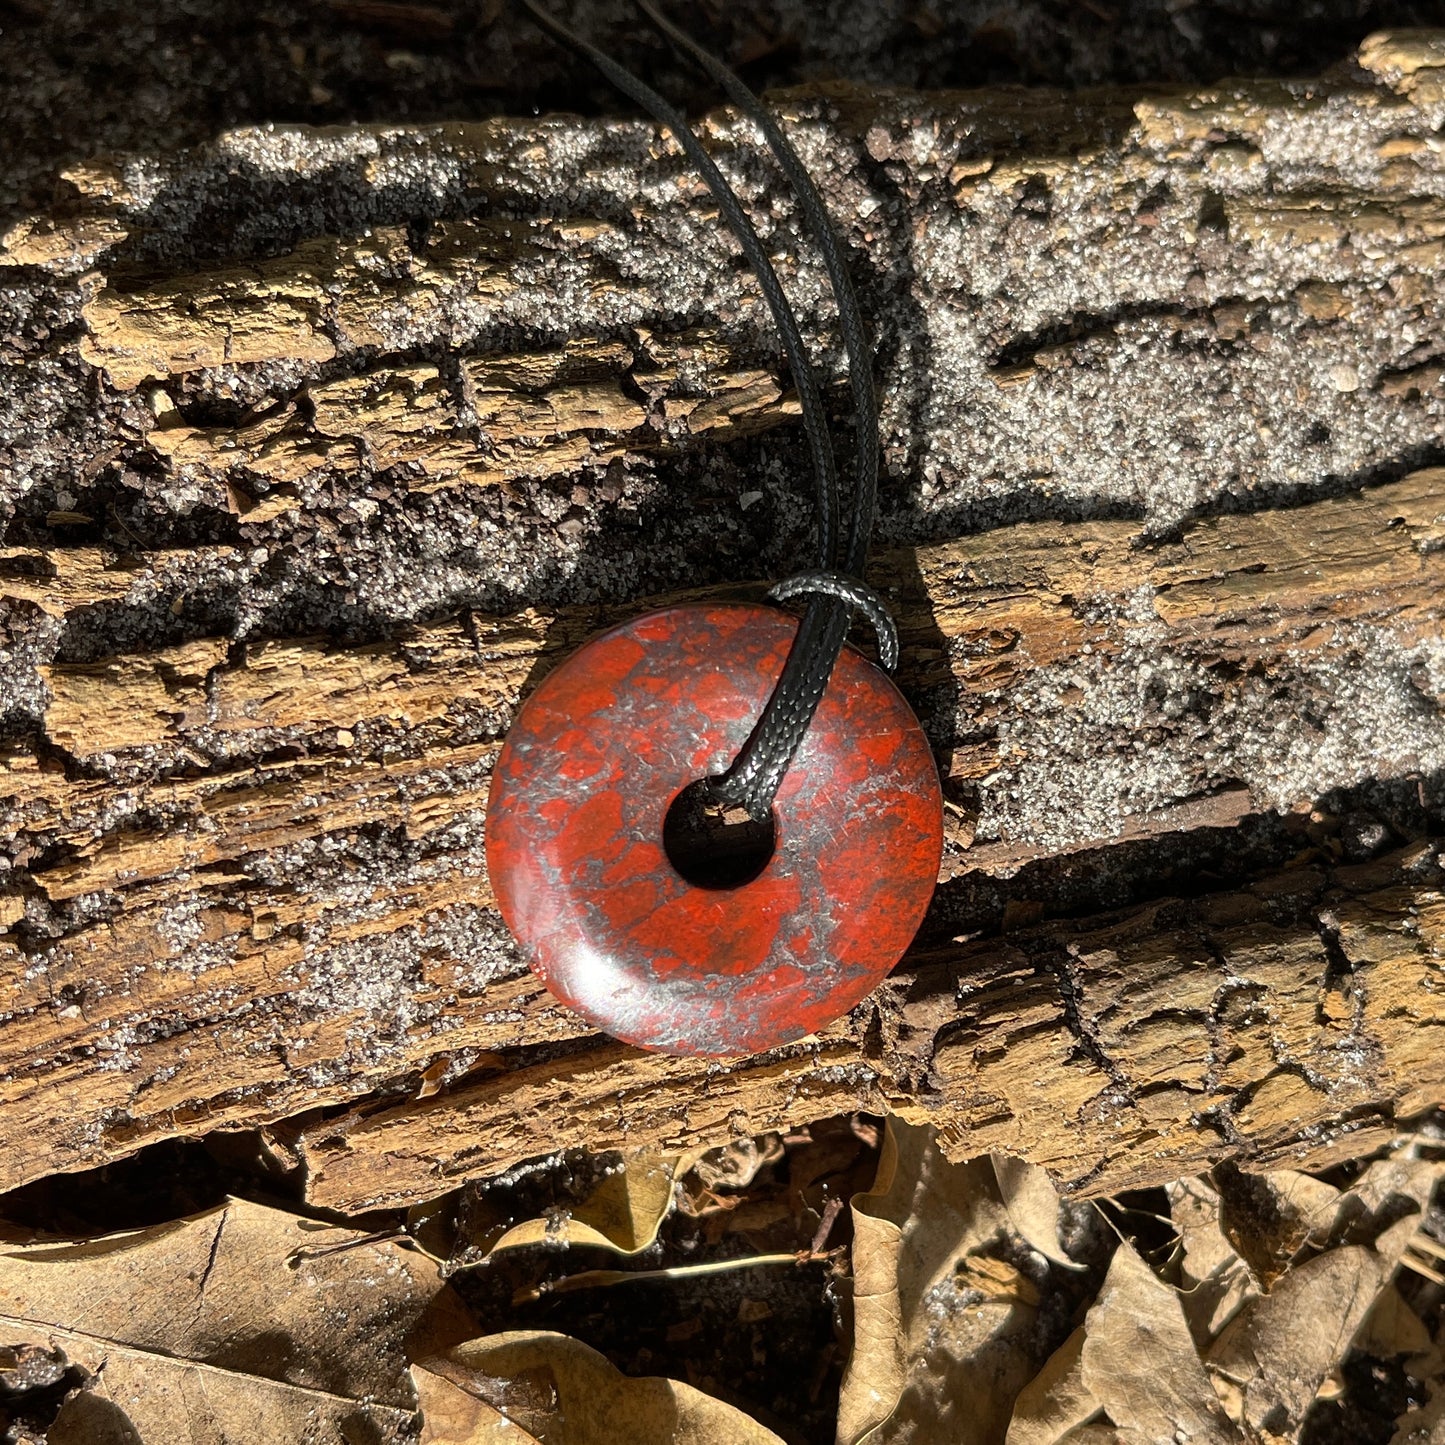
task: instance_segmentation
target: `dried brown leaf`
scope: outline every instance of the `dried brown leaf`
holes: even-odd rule
[[[393,1243],[365,1243],[337,1253],[297,1255],[362,1238],[356,1231],[320,1227],[282,1211],[231,1200],[203,1214],[155,1228],[69,1244],[37,1244],[0,1253],[0,1301],[6,1338],[60,1345],[77,1365],[97,1376],[93,1392],[110,1399],[145,1445],[188,1439],[246,1442],[308,1438],[306,1421],[325,1422],[337,1439],[347,1430],[383,1441],[402,1438],[413,1413],[413,1392],[406,1374],[406,1340],[427,1314],[443,1338],[455,1338],[456,1322],[435,1314],[438,1299],[461,1314],[432,1262]],[[61,1415],[62,1436],[102,1438],[102,1404],[78,1400]]]
[[[75,1392],[63,1401],[45,1436],[47,1445],[144,1445],[142,1438],[123,1410],[111,1400],[91,1389],[84,1389]]]
[[[404,1445],[409,1440],[414,1411],[285,1383],[253,1373],[175,1358],[52,1326],[44,1329],[44,1338],[63,1349],[73,1363],[91,1374],[90,1400],[80,1397],[65,1407],[50,1434],[51,1441],[90,1445],[113,1440],[131,1445],[173,1445],[177,1442],[204,1441],[206,1445],[255,1445],[259,1442],[365,1439],[380,1445]],[[9,1338],[36,1327],[33,1321],[0,1315],[0,1326]],[[273,1345],[278,1363],[284,1355],[284,1344]]]
[[[1065,1252],[1059,1238],[1060,1199],[1052,1180],[1044,1169],[1012,1156],[993,1153],[991,1159],[1000,1193],[1013,1229],[1034,1248],[1051,1260],[1073,1270],[1080,1268]]]
[[[1373,1244],[1374,1251],[1391,1267],[1403,1262],[1418,1270],[1418,1265],[1412,1264],[1411,1259],[1418,1259],[1422,1252],[1419,1247],[1419,1240],[1427,1238],[1421,1231],[1421,1216],[1404,1216],[1376,1237]],[[1423,1252],[1427,1260],[1433,1252],[1428,1243]]]
[[[1354,1342],[1356,1346],[1372,1356],[1383,1359],[1399,1356],[1420,1354],[1429,1350],[1432,1344],[1431,1333],[1419,1316],[1409,1305],[1393,1282],[1388,1282],[1373,1304]]]
[[[366,1243],[338,1253],[318,1252],[339,1243],[366,1238],[359,1232],[320,1226],[291,1214],[238,1199],[202,1214],[158,1227],[71,1244],[40,1244],[0,1252],[0,1307],[14,1317],[126,1345],[349,1397],[368,1397],[407,1408],[412,1403],[402,1342],[442,1286],[434,1263],[393,1243]]]
[[[781,1445],[780,1439],[741,1411],[680,1382],[657,1377],[633,1378],[622,1375],[604,1356],[566,1335],[539,1331],[516,1331],[473,1340],[422,1361],[415,1375],[429,1373],[511,1422],[505,1435],[499,1427],[495,1438],[523,1445],[534,1439],[555,1445],[691,1445]],[[480,1413],[484,1432],[475,1437],[444,1433],[422,1436],[429,1445],[490,1445],[492,1416]],[[423,1387],[444,1411],[443,1431],[466,1421],[458,1402],[427,1383]]]
[[[1383,1237],[1402,1219],[1422,1216],[1441,1178],[1445,1176],[1445,1161],[1396,1156],[1374,1160],[1350,1188],[1341,1192],[1328,1216],[1317,1222],[1317,1231],[1323,1231],[1323,1244],[1369,1244],[1384,1254]],[[1389,1257],[1393,1263],[1398,1251]]]
[[[1004,1445],[1060,1445],[1077,1428],[1100,1414],[1102,1408],[1082,1380],[1082,1358],[1085,1330],[1082,1326],[1073,1332],[1046,1363],[1041,1371],[1019,1394]]]
[[[1116,1251],[1098,1299],[1087,1315],[1081,1355],[1081,1382],[1127,1439],[1146,1441],[1188,1440],[1199,1445],[1221,1445],[1237,1436],[1220,1409],[1207,1374],[1200,1361],[1177,1292],[1158,1278],[1128,1242],[1122,1242]]]
[[[1269,1171],[1261,1176],[1278,1200],[1280,1209],[1292,1217],[1311,1218],[1331,1211],[1341,1195],[1341,1189],[1302,1171],[1282,1169]]]
[[[1258,1175],[1241,1176],[1254,1193],[1254,1206],[1243,1219],[1227,1217],[1225,1223],[1240,1250],[1268,1286],[1308,1245],[1324,1243],[1329,1231],[1327,1222],[1333,1218],[1340,1199],[1340,1190],[1303,1172],[1291,1170],[1277,1170]]]
[[[1389,1266],[1372,1248],[1345,1245],[1297,1265],[1281,1276],[1270,1292],[1244,1305],[1211,1348],[1207,1358],[1211,1371],[1234,1389],[1224,1393],[1232,1414],[1254,1431],[1300,1421],[1326,1377],[1342,1358],[1389,1275]]]
[[[1259,1283],[1222,1228],[1220,1195],[1205,1179],[1188,1178],[1167,1185],[1171,1219],[1183,1244],[1181,1304],[1198,1348],[1205,1350],[1223,1327],[1247,1300],[1262,1292]]]
[[[1351,1186],[1341,1190],[1301,1172],[1282,1170],[1259,1175],[1236,1174],[1225,1191],[1224,1227],[1253,1265],[1269,1265],[1264,1271],[1266,1284],[1306,1252],[1318,1252],[1344,1245],[1373,1245],[1402,1218],[1422,1213],[1445,1167],[1439,1162],[1395,1154],[1373,1160]]]
[[[907,1216],[901,1191],[906,1187],[906,1168],[916,1162],[913,1149],[900,1167],[898,1136],[890,1121],[884,1136],[875,1191],[853,1198],[853,1342],[841,1389],[837,1445],[853,1445],[890,1413],[902,1392],[908,1364],[904,1346],[903,1307],[898,1277],[903,1248],[903,1229],[895,1215]],[[917,1148],[918,1140],[910,1133],[907,1140]]]
[[[417,1445],[538,1445],[537,1437],[524,1430],[484,1400],[442,1376],[415,1364],[410,1371],[422,1417],[421,1433]]]
[[[700,1151],[669,1153],[646,1149],[629,1152],[584,1202],[561,1217],[530,1219],[508,1229],[491,1244],[489,1253],[541,1243],[600,1246],[622,1255],[633,1255],[651,1246],[674,1204],[676,1180],[695,1163]]]
[[[874,1191],[853,1198],[854,1340],[841,1391],[838,1445],[921,1445],[924,1441],[947,1440],[952,1445],[982,1445],[1003,1435],[1016,1394],[1042,1361],[1032,1354],[1035,1311],[1013,1290],[998,1292],[991,1265],[983,1263],[989,1244],[1013,1237],[989,1159],[950,1164],[935,1146],[932,1130],[889,1119]],[[976,1288],[978,1279],[991,1282],[988,1290]]]

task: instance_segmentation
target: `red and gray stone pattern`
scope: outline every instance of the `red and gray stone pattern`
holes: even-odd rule
[[[682,1054],[739,1054],[773,1047],[824,1027],[864,998],[897,962],[915,934],[933,892],[942,846],[941,794],[935,763],[920,725],[894,685],[858,652],[845,648],[813,724],[774,801],[776,851],[756,879],[731,889],[702,888],[683,880],[663,850],[663,822],[676,795],[697,779],[722,772],[741,748],[773,687],[798,624],[782,611],[743,605],[689,605],[651,613],[595,638],[546,677],[521,710],[497,762],[488,807],[487,861],[503,916],[552,992],[606,1033],[644,1047]]]

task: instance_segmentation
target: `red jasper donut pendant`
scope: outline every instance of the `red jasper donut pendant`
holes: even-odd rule
[[[685,1055],[757,1052],[816,1031],[862,1000],[899,959],[916,932],[935,885],[942,848],[941,794],[931,749],[911,709],[887,677],[851,647],[843,650],[815,718],[776,795],[774,851],[757,877],[733,887],[700,887],[677,872],[664,847],[664,820],[680,791],[727,768],[748,737],[776,682],[796,630],[796,619],[778,610],[748,605],[686,605],[653,612],[596,637],[546,676],[519,713],[496,763],[488,806],[485,854],[504,919],[551,991],[597,1027],[633,1045]]]

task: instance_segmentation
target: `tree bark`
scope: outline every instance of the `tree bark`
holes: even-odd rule
[[[756,593],[803,537],[803,514],[755,479],[796,460],[794,399],[776,370],[755,288],[729,268],[687,172],[649,126],[573,121],[234,134],[202,153],[69,167],[70,199],[11,228],[1,255],[32,319],[17,331],[3,575],[6,823],[0,1187],[117,1158],[157,1138],[263,1125],[380,1094],[359,1112],[278,1129],[318,1204],[349,1210],[410,1201],[562,1144],[703,1143],[847,1108],[889,1108],[936,1123],[951,1153],[1020,1152],[1086,1193],[1173,1177],[1217,1160],[1315,1159],[1443,1099],[1438,788],[1445,768],[1445,497],[1441,274],[1445,272],[1445,50],[1436,36],[1367,44],[1356,77],[1168,96],[794,94],[783,108],[868,274],[884,354],[887,534],[868,574],[899,614],[902,684],[936,743],[950,802],[940,895],[916,951],[868,1004],[815,1041],[725,1066],[647,1056],[593,1035],[527,975],[496,915],[481,858],[488,770],[518,700],[558,655],[651,600]],[[742,127],[723,114],[707,130],[757,212],[787,216]],[[810,262],[783,258],[810,330],[827,331]],[[1236,834],[1238,858],[1212,892],[1186,870]],[[1075,860],[1117,876],[1131,909],[1071,880]],[[1380,792],[1414,799],[1405,818],[1372,814]]]
[[[919,951],[853,1017],[807,1043],[720,1069],[712,1061],[661,1058],[600,1038],[539,1065],[498,1069],[443,1096],[401,1101],[305,1126],[284,1139],[306,1165],[308,1199],[341,1210],[408,1204],[442,1193],[470,1174],[515,1163],[543,1149],[707,1145],[852,1109],[888,1111],[937,1127],[944,1150],[958,1158],[996,1150],[1045,1166],[1065,1190],[1087,1196],[1158,1184],[1232,1158],[1247,1168],[1319,1166],[1373,1149],[1411,1115],[1438,1103],[1445,1088],[1444,897],[1439,846],[1419,845],[1374,864],[1329,870],[1306,865],[1240,892],[1164,902],[1103,919],[1051,923],[999,940]]]

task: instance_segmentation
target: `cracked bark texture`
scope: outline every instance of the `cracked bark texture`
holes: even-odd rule
[[[887,1110],[937,1126],[943,1147],[961,1158],[989,1150],[1022,1156],[1046,1167],[1068,1191],[1093,1195],[1157,1183],[1233,1157],[1254,1168],[1328,1164],[1380,1145],[1402,1118],[1438,1103],[1441,1093],[1442,966],[1445,913],[1441,848],[1423,843],[1367,865],[1298,868],[1235,892],[1165,902],[1107,917],[1022,930],[1008,939],[917,951],[854,1019],[809,1043],[720,1069],[705,1060],[661,1059],[599,1039],[541,1065],[498,1070],[440,1097],[370,1108],[274,1135],[271,1147],[304,1161],[310,1201],[342,1210],[416,1202],[444,1191],[470,1173],[516,1162],[536,1153],[535,1117],[547,1118],[551,1147],[620,1147],[661,1140],[695,1145],[768,1123],[794,1123],[852,1109]]]
[[[1440,831],[1445,414],[1445,36],[1379,36],[1326,79],[1166,91],[912,93],[817,85],[774,97],[851,247],[876,334],[885,422],[884,540],[870,577],[898,607],[906,649],[900,681],[921,712],[948,779],[950,840],[939,894],[916,953],[871,1003],[812,1044],[724,1067],[646,1057],[591,1035],[526,976],[493,911],[480,853],[489,762],[527,683],[592,629],[676,588],[752,595],[806,552],[808,517],[794,407],[759,297],[676,149],[647,124],[574,118],[233,131],[200,148],[67,160],[49,206],[18,217],[4,236],[0,384],[6,827],[3,1184],[104,1162],[164,1136],[259,1125],[381,1093],[361,1114],[277,1129],[275,1146],[305,1161],[315,1201],[350,1210],[412,1198],[564,1143],[703,1141],[849,1107],[890,1107],[936,1122],[952,1152],[1022,1152],[1080,1191],[1171,1177],[1217,1159],[1318,1158],[1445,1096],[1440,1047]],[[840,408],[844,398],[822,277],[750,126],[718,111],[703,129],[777,254]]]

